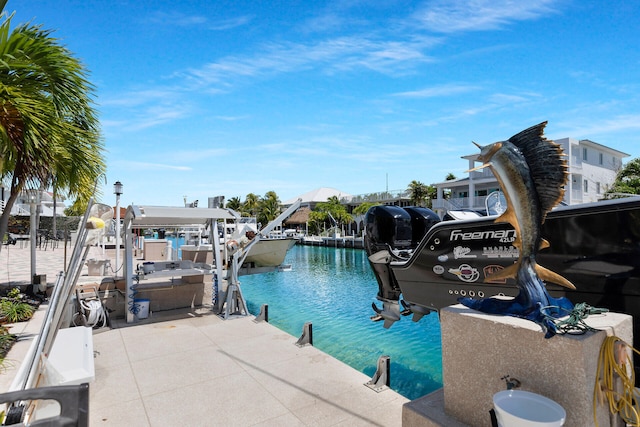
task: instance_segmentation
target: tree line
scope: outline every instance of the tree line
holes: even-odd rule
[[[308,222],[309,232],[313,234],[319,234],[324,230],[334,227],[338,229],[353,222],[355,216],[364,215],[371,207],[380,204],[375,202],[365,202],[357,206],[350,215],[346,207],[337,196],[332,196],[325,202],[319,202],[310,213]],[[244,201],[239,197],[232,197],[226,202],[225,207],[232,209],[247,217],[255,217],[259,223],[265,225],[276,218],[280,213],[280,207],[281,203],[275,191],[268,191],[263,198],[253,193],[246,194]],[[416,206],[431,207],[431,199],[435,198],[436,192],[435,187],[426,185],[414,179],[407,188],[410,196],[411,203]],[[455,179],[454,174],[448,174],[446,180]]]

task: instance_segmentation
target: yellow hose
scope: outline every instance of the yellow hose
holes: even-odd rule
[[[631,359],[626,349],[631,348],[635,353],[640,354],[640,352],[616,336],[607,336],[602,344],[599,355],[593,401],[593,412],[595,425],[598,426],[597,417],[597,404],[605,399],[608,401],[610,413],[614,415],[618,414],[628,426],[640,427],[640,418],[635,386],[635,376]],[[620,378],[622,385],[622,392],[615,392],[615,383],[616,377]]]

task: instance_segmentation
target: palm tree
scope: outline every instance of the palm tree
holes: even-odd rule
[[[257,216],[259,205],[260,197],[254,193],[250,193],[245,196],[245,201],[242,206],[241,210],[243,215],[252,216]]]
[[[409,185],[407,190],[410,195],[410,200],[413,205],[417,206],[421,206],[429,208],[433,207],[432,206],[432,200],[437,197],[437,190],[434,186],[426,185],[419,181],[413,180]]]
[[[364,202],[355,208],[354,207],[353,214],[356,215],[362,215],[366,214],[371,207],[379,205],[381,203],[371,202]]]
[[[410,194],[410,200],[413,205],[418,206],[422,206],[427,198],[428,193],[428,189],[426,185],[419,181],[414,180],[408,185],[408,190]]]
[[[240,198],[236,196],[229,199],[226,204],[226,208],[232,209],[236,211],[240,210],[242,204]]]
[[[259,222],[266,225],[271,221],[275,219],[280,213],[280,201],[277,195],[274,191],[268,191],[265,195],[259,202],[259,212],[257,218]]]
[[[321,202],[317,204],[315,209],[310,215],[310,221],[315,222],[318,226],[328,221],[339,229],[341,225],[347,225],[353,221],[353,216],[348,213],[345,206],[341,204],[337,196],[332,196],[328,198],[327,202]]]
[[[22,190],[46,188],[54,184],[54,192],[66,191],[68,195],[88,200],[92,195],[96,178],[104,172],[103,146],[99,132],[99,123],[92,104],[93,86],[87,81],[87,72],[81,63],[47,31],[38,26],[21,25],[10,32],[11,15],[0,24],[0,179],[10,179],[10,196],[0,219],[0,237],[6,234],[10,210]]]
[[[610,199],[624,197],[630,194],[640,194],[640,158],[637,158],[630,161],[618,172],[615,180],[612,186],[605,194],[605,198]]]

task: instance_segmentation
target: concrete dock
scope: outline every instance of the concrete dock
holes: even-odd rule
[[[252,316],[223,320],[206,307],[155,312],[148,318],[129,325],[122,320],[114,321],[111,329],[105,328],[94,331],[95,379],[90,385],[90,421],[92,426],[174,426],[179,424],[194,426],[228,425],[241,426],[402,426],[402,407],[408,400],[390,389],[377,393],[364,385],[369,377],[311,346],[299,347],[295,345],[297,339],[267,323],[255,323]],[[10,366],[0,376],[0,388],[7,389],[43,318],[45,306],[41,308],[31,321],[15,325],[12,331],[22,337],[9,354]],[[10,282],[15,284],[30,277],[28,248],[4,247],[0,253],[0,284]],[[37,251],[38,274],[46,274],[49,283],[63,265],[61,248]]]

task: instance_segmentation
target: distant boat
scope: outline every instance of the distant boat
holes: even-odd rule
[[[243,260],[240,256],[236,259],[242,260],[242,267],[247,267],[251,274],[263,272],[254,270],[259,267],[278,267],[283,263],[287,253],[298,241],[297,237],[286,236],[276,231],[269,231],[264,235],[262,230],[258,232],[259,226],[255,218],[242,217],[237,223],[230,223],[225,225],[225,237],[220,236],[220,245],[224,246],[233,253],[240,249],[249,248]],[[207,238],[198,238],[199,244],[181,245],[182,255],[194,261],[212,263],[212,245]]]

